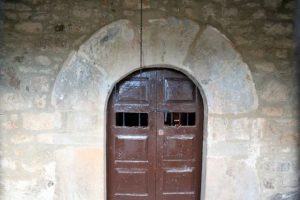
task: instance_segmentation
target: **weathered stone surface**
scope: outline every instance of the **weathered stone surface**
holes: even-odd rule
[[[207,99],[208,108],[210,113],[243,113],[251,111],[257,108],[258,104],[257,95],[251,74],[246,64],[245,64],[228,39],[213,27],[207,27],[200,37],[196,42],[195,47],[187,58],[185,64],[200,83],[203,89]]]
[[[176,66],[181,65],[186,57],[190,46],[194,40],[196,35],[199,30],[199,26],[194,22],[190,20],[180,20],[176,18],[170,18],[166,19],[160,19],[151,21],[149,25],[145,27],[143,43],[144,49],[143,55],[144,61],[144,65],[148,66],[160,64],[164,64]]]
[[[105,191],[104,185],[105,183],[105,178],[103,175],[104,169],[104,165],[103,152],[98,148],[89,148],[80,147],[76,148],[66,148],[56,151],[56,160],[57,164],[56,173],[56,177],[57,183],[55,189],[55,199],[59,200],[62,199],[67,199],[80,200],[87,199],[91,200],[104,199],[100,191]]]
[[[47,77],[45,76],[35,76],[30,79],[30,85],[28,89],[30,90],[28,91],[32,91],[37,93],[48,92],[50,87],[49,81]]]
[[[85,130],[91,130],[96,128],[97,126],[97,115],[85,112],[75,112],[71,113],[68,113],[67,120],[67,130],[75,130],[80,131]]]
[[[55,171],[55,162],[50,162],[43,167],[43,172],[38,175],[40,176],[35,177],[31,176],[19,180],[14,177],[8,177],[2,178],[1,185],[2,188],[1,193],[1,199],[5,200],[9,200],[13,199],[15,200],[34,199],[53,200],[54,198]]]
[[[91,15],[91,9],[83,7],[82,5],[78,6],[74,6],[73,10],[72,12],[75,17],[78,17],[82,19],[83,18],[89,18]]]
[[[91,61],[90,65],[97,67],[106,78],[107,85],[112,80],[124,75],[131,71],[135,67],[139,67],[139,38],[138,29],[130,21],[126,20],[119,20],[104,27],[97,32],[87,41],[81,46],[78,55],[85,57]]]
[[[283,108],[281,107],[266,107],[262,108],[262,114],[266,115],[267,116],[275,117],[279,117],[283,115]]]
[[[19,128],[19,115],[15,114],[11,114],[13,115],[0,115],[0,129],[3,130],[13,130]]]
[[[293,31],[292,24],[278,23],[266,23],[263,28],[266,33],[266,34],[271,35],[277,36],[284,35],[288,35],[293,33]]]
[[[46,56],[40,55],[39,57],[38,55],[35,59],[37,63],[42,65],[43,66],[49,66],[51,64],[51,60]]]
[[[22,114],[23,128],[29,130],[36,130],[34,131],[43,130],[50,130],[60,128],[62,124],[61,119],[61,114],[59,113],[34,113],[30,112],[32,113],[26,113]]]
[[[282,194],[276,194],[273,198],[272,196],[271,200],[297,200],[300,198],[300,194],[299,191],[292,191],[294,192],[290,192]]]
[[[19,23],[15,25],[15,29],[18,31],[28,33],[41,33],[43,29],[42,24],[37,22],[23,22]]]
[[[6,3],[5,3],[4,7],[6,10],[21,11],[30,11],[31,9],[30,7],[22,3],[16,3],[10,2],[12,3],[8,2]]]
[[[264,0],[264,4],[266,8],[272,9],[276,9],[279,8],[280,4],[284,1],[282,0]]]
[[[274,63],[270,62],[259,62],[261,63],[256,63],[255,66],[256,69],[260,71],[267,72],[274,72],[276,68],[275,67]]]
[[[256,173],[254,169],[248,166],[242,161],[228,160],[220,158],[209,158],[207,161],[207,175],[206,193],[205,199],[215,199],[230,200],[234,199],[253,200],[259,200],[259,193],[258,182]],[[243,195],[246,191],[247,195]]]
[[[73,109],[78,110],[89,110],[91,111],[99,109],[98,105],[100,101],[101,94],[106,91],[109,83],[105,82],[104,76],[99,70],[94,67],[92,63],[88,62],[82,58],[74,56],[61,71],[57,78],[53,88],[52,97],[52,104],[56,107],[63,110],[69,110]]]
[[[128,9],[139,9],[141,8],[141,4],[140,1],[132,0],[124,0],[123,2],[123,6]],[[150,0],[143,0],[142,3],[143,4],[142,7],[143,9],[150,8]]]
[[[219,141],[230,141],[234,140],[249,141],[256,141],[262,138],[262,135],[265,130],[266,122],[264,119],[254,118],[237,118],[239,119],[232,118],[234,119],[219,117],[209,117],[208,120],[208,138],[210,142]]]
[[[47,98],[46,100],[47,96],[45,95],[39,95],[39,94],[35,96],[34,99],[34,106],[39,109],[41,109],[45,108],[47,103]]]
[[[284,84],[277,80],[273,79],[265,82],[262,88],[261,93],[261,98],[266,101],[273,102],[280,102],[285,101],[288,99],[289,91],[288,87]]]
[[[15,91],[7,91],[1,90],[1,86],[0,88],[0,94],[1,92],[0,99],[0,110],[3,111],[4,111],[23,110],[31,107],[31,102],[28,102],[23,95]]]

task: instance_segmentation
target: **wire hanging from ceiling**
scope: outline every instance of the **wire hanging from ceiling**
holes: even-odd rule
[[[143,0],[140,0],[140,68],[143,68]]]

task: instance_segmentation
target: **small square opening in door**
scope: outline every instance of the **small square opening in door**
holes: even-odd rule
[[[193,126],[195,125],[196,115],[194,112],[184,113],[186,112],[168,112],[164,113],[164,120],[165,118],[164,124],[167,126]]]
[[[147,127],[148,125],[148,113],[133,113],[121,112],[117,112],[116,115],[116,126],[123,127]]]

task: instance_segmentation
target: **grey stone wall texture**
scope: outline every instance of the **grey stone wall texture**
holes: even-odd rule
[[[106,194],[106,138],[106,103],[112,89],[117,82],[139,68],[139,32],[140,0],[0,0],[0,186],[0,200],[106,200]],[[294,29],[294,19],[297,0],[143,0],[144,46],[144,67],[160,66],[175,69],[188,75],[197,85],[205,100],[205,128],[202,191],[201,200],[299,200],[300,181],[299,128],[299,69],[296,62],[300,55],[294,52],[296,48],[294,32],[299,33],[299,27]]]

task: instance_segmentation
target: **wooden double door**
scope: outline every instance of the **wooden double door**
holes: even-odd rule
[[[203,102],[200,94],[196,86],[185,75],[171,70],[163,69],[151,69],[137,72],[129,76],[117,84],[110,98],[108,105],[107,136],[107,182],[108,200],[200,200],[200,192],[202,157],[203,115]]]

